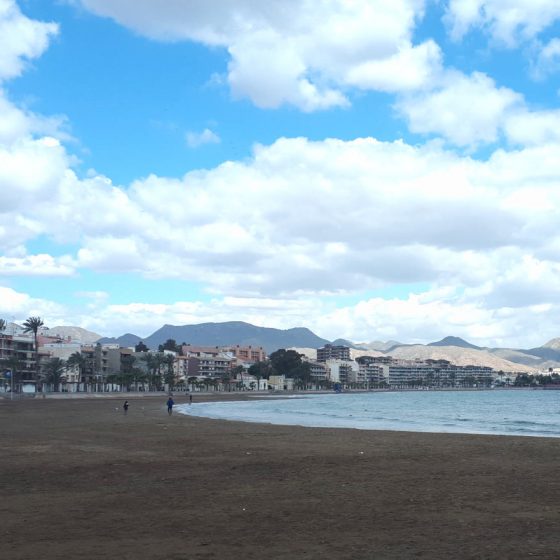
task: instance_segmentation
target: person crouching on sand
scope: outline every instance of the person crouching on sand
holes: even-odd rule
[[[169,398],[167,401],[167,410],[169,415],[173,414],[172,413],[174,402],[171,396]]]

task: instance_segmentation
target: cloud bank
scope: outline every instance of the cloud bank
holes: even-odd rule
[[[318,2],[223,2],[219,11],[202,2],[170,2],[81,0],[84,7],[158,40],[189,40],[227,49],[229,54],[228,81],[234,94],[247,96],[259,107],[275,107],[288,102],[305,112],[350,104],[349,89],[394,92],[395,106],[414,132],[444,139],[419,145],[362,138],[346,141],[335,139],[280,138],[268,145],[255,145],[251,157],[174,177],[149,176],[121,186],[98,174],[80,178],[59,130],[59,121],[33,114],[15,105],[4,91],[0,96],[0,183],[3,195],[0,210],[0,316],[44,315],[52,323],[71,322],[109,335],[132,329],[145,336],[161,324],[237,319],[284,328],[305,324],[326,338],[431,340],[452,333],[481,343],[519,344],[528,339],[537,345],[554,336],[560,304],[559,274],[560,152],[556,110],[532,110],[522,95],[478,71],[468,75],[444,66],[440,49],[432,40],[414,44],[413,31],[425,8],[424,2],[322,2],[325,15],[322,25],[312,25]],[[204,285],[209,302],[113,304],[105,297],[93,297],[86,311],[28,295],[10,283],[21,276],[77,276],[83,272],[138,275],[154,281],[175,278]],[[0,58],[0,80],[16,77],[30,59],[40,56],[58,29],[55,24],[36,22],[23,16],[13,1],[0,0],[0,26],[16,26],[22,33],[2,37],[9,46]],[[494,2],[470,3],[478,9],[469,14],[451,1],[447,18],[457,39],[476,25],[495,26],[504,41],[533,36],[557,17],[553,4],[538,18],[527,3],[525,24],[502,21]],[[503,146],[483,161],[452,149],[496,143],[502,138]],[[38,238],[48,239],[59,248],[51,254],[33,254],[27,247]],[[393,297],[377,295],[391,286],[412,286],[412,293]],[[192,146],[218,140],[210,129],[189,138]],[[350,298],[351,304],[336,303],[336,297]],[[472,104],[472,98],[484,98],[485,104]]]

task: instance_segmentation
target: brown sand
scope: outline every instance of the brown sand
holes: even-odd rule
[[[133,399],[127,417],[120,412],[121,399],[38,399],[22,402],[0,401],[0,555],[2,559],[319,559],[495,559],[560,558],[560,439],[405,433],[289,427],[218,421],[166,414],[165,397]]]

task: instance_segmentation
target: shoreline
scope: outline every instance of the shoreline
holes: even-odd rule
[[[0,531],[6,559],[104,558],[114,555],[129,559],[282,559],[305,558],[333,560],[431,558],[557,558],[560,484],[553,475],[560,460],[560,445],[558,439],[315,428],[225,421],[175,414],[167,416],[164,394],[161,399],[128,397],[131,410],[125,417],[113,399],[34,399],[4,402],[0,409],[0,444],[6,452],[0,457],[0,479],[3,484]],[[188,401],[175,395],[177,405]]]
[[[6,400],[27,400],[48,398],[49,399],[96,398],[138,398],[159,397],[171,395],[178,397],[184,397],[189,395],[207,397],[227,398],[237,396],[241,399],[245,396],[287,398],[295,396],[300,396],[326,394],[347,394],[413,392],[476,392],[501,391],[560,390],[560,386],[518,387],[436,387],[414,388],[382,388],[360,389],[348,389],[338,392],[322,389],[318,390],[270,391],[156,391],[98,392],[49,392],[43,393],[39,392],[31,394],[21,393],[16,393],[14,399],[10,399],[10,392],[0,392],[0,403]]]
[[[216,409],[212,406],[192,407],[187,403],[180,406],[177,411],[184,415],[217,420],[259,424],[316,428],[442,434],[486,435],[506,437],[524,437],[560,439],[560,432],[555,428],[557,424],[549,414],[546,420],[536,416],[532,425],[527,417],[509,418],[509,421],[488,417],[485,410],[482,416],[470,407],[447,417],[435,417],[425,416],[425,409],[420,409],[420,416],[424,419],[418,423],[418,417],[405,416],[399,420],[393,418],[398,412],[383,406],[383,401],[373,401],[364,397],[370,392],[351,392],[343,394],[319,393],[313,392],[278,395],[264,394],[259,396],[249,394],[244,398],[198,400],[193,404],[220,403],[235,403],[261,401],[261,405],[251,406],[237,406],[232,404]],[[359,397],[353,400],[350,408],[343,404],[339,406],[334,404],[340,398],[346,397]],[[502,412],[504,416],[515,414],[517,403]],[[361,409],[367,410],[372,405],[376,413],[372,416],[360,414]],[[285,407],[274,405],[269,401],[292,401]],[[495,404],[499,406],[504,402],[500,398],[492,402],[486,402],[485,407]],[[293,401],[304,400],[308,397],[312,399],[309,403],[296,405]],[[325,397],[330,401],[323,399],[317,408],[312,400]],[[540,406],[529,398],[528,406]],[[470,415],[469,421],[465,421],[464,413]],[[406,409],[406,396],[401,405]],[[456,414],[461,418],[458,422]],[[391,407],[395,401],[391,400]]]

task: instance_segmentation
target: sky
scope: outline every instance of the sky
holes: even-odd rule
[[[20,323],[30,316],[40,316],[47,326],[77,325],[108,337],[130,332],[145,338],[164,324],[179,325],[237,320],[273,328],[307,327],[328,340],[430,342],[452,334],[483,346],[534,347],[560,335],[560,8],[557,0],[111,0],[0,0],[0,318]]]

